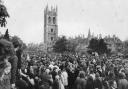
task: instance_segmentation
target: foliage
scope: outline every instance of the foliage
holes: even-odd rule
[[[88,48],[91,49],[92,52],[94,52],[98,50],[98,40],[96,39],[91,39],[89,44]]]
[[[90,49],[89,52],[89,53],[96,52],[99,54],[109,53],[110,51],[107,47],[107,45],[104,41],[104,39],[93,39],[95,38],[91,39],[88,47]]]
[[[30,51],[38,51],[39,48],[40,50],[40,46],[38,44],[30,43],[27,45],[27,50]]]
[[[98,45],[98,53],[101,54],[108,53],[109,51],[108,47],[107,49],[107,45],[102,38],[101,40],[100,38]]]
[[[14,48],[20,47],[18,48],[21,48],[19,49],[23,51],[23,50],[27,48],[26,44],[17,36],[13,36],[11,40],[12,44],[13,42]]]
[[[73,46],[74,47],[71,46],[73,50],[72,52],[82,53],[83,51],[85,53],[87,50],[87,45],[88,41],[85,37],[84,39],[84,36],[78,36],[74,38],[69,38],[68,40]],[[70,49],[71,49],[71,48],[70,47]]]
[[[25,50],[27,47],[28,46],[24,43],[22,43],[22,50]]]
[[[9,41],[5,39],[0,39],[0,55],[13,55],[14,53],[14,48],[12,42]]]
[[[124,55],[128,55],[128,41],[125,41],[124,44],[123,53]]]
[[[13,36],[11,40],[15,48],[22,45],[22,43],[21,39],[17,36]]]
[[[67,51],[70,52],[75,53],[77,45],[77,44],[72,41],[69,41],[68,39],[67,44]]]
[[[5,6],[5,5],[2,4],[0,0],[0,25],[1,27],[5,27],[7,23],[6,18],[10,16],[9,15]]]
[[[62,36],[62,37],[58,39],[53,47],[53,51],[58,53],[62,53],[66,51],[67,51],[67,40],[65,36]]]
[[[5,39],[9,41],[9,34],[8,29],[7,29],[4,35],[4,39]]]

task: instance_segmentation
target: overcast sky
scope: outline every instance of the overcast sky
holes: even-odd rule
[[[65,35],[69,37],[73,37],[83,33],[86,37],[87,35],[89,27],[92,33],[93,31],[95,35],[97,34],[101,34],[106,35],[111,34],[109,35],[115,34],[120,37],[121,40],[124,40],[128,38],[128,0],[6,0],[4,1],[10,15],[7,26],[11,35],[18,35],[23,41],[27,43],[31,42],[40,43],[38,42],[43,42],[44,19],[44,15],[43,11],[47,4],[50,6],[58,6],[58,25],[59,35]],[[4,29],[3,32],[5,31]]]

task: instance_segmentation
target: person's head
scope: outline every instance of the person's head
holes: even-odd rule
[[[41,89],[45,89],[45,87],[46,86],[42,85],[38,88]]]
[[[97,78],[101,77],[99,76],[101,75],[97,72],[95,76]]]
[[[10,55],[6,55],[4,59],[4,62],[8,62],[8,61],[11,56]]]
[[[93,77],[91,76],[89,76],[87,80],[87,83],[92,83],[93,81]]]
[[[115,76],[114,72],[110,72],[109,74],[109,78],[112,79],[116,78],[115,77]]]
[[[59,81],[59,77],[60,79],[59,75],[56,75],[55,78],[56,81]]]
[[[81,78],[85,78],[85,72],[84,71],[80,71],[78,76]]]
[[[49,74],[50,72],[49,68],[48,70],[47,68],[45,71],[46,74]]]
[[[92,73],[93,75],[94,71],[91,67],[90,72],[91,75]]]
[[[124,79],[126,77],[125,73],[121,72],[120,74],[119,72],[119,77],[120,79]]]

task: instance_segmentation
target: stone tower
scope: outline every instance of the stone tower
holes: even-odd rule
[[[57,7],[53,8],[52,6],[50,10],[47,5],[46,8],[44,10],[44,41],[45,47],[47,51],[52,49],[52,47],[55,43],[56,39],[57,41],[58,36],[58,32],[57,17]]]

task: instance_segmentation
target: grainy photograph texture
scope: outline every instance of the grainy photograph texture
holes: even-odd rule
[[[128,89],[128,0],[0,0],[0,89]]]

